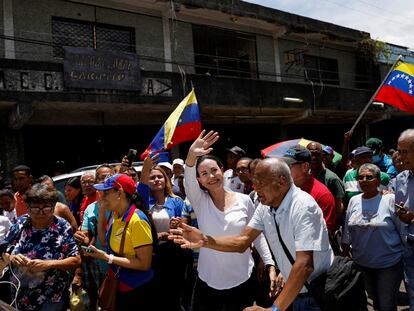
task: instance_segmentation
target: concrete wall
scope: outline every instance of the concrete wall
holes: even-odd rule
[[[172,57],[173,61],[182,64],[190,64],[191,66],[180,65],[183,70],[188,74],[195,73],[194,66],[194,53],[193,42],[192,27],[191,23],[180,22],[174,21],[170,21],[171,43],[171,47]],[[179,67],[175,65],[173,67],[173,71],[177,72]]]
[[[143,57],[150,57],[155,59],[155,61],[141,60],[141,67],[146,70],[163,70],[164,66],[162,62],[164,55],[163,43],[162,22],[161,18],[137,14],[102,8],[95,8],[92,6],[73,3],[64,1],[48,0],[27,1],[25,0],[16,0],[13,2],[14,11],[15,36],[23,38],[52,42],[51,23],[51,17],[61,17],[93,22],[122,26],[133,27],[135,30],[135,36],[136,50],[137,54]],[[53,60],[53,50],[51,46],[30,43],[16,42],[16,58],[19,59],[43,61],[49,61]]]
[[[355,53],[341,49],[337,49],[328,47],[324,47],[293,41],[283,39],[279,39],[279,50],[281,62],[281,71],[282,75],[297,75],[297,77],[283,77],[281,81],[292,82],[306,82],[304,78],[304,68],[302,64],[296,64],[290,65],[284,64],[284,56],[286,51],[300,51],[304,54],[334,59],[338,60],[338,68],[340,84],[340,87],[350,88],[355,87],[354,80],[355,82]]]
[[[258,78],[261,80],[276,81],[275,70],[275,60],[274,49],[273,38],[268,36],[264,36],[256,35],[256,48],[257,58]]]
[[[3,8],[3,0],[0,0],[0,29],[1,27],[0,33],[3,34],[4,34],[4,29]],[[4,58],[4,39],[0,39],[0,58]]]
[[[164,71],[164,56],[163,33],[162,19],[159,17],[154,17],[143,15],[105,9],[97,8],[97,22],[107,24],[131,27],[135,28],[135,33],[136,53],[144,58],[140,63],[141,68],[145,70],[151,70]],[[155,61],[146,60],[147,57],[154,58]]]

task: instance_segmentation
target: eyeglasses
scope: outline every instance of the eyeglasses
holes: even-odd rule
[[[357,178],[359,181],[364,180],[370,181],[374,179],[375,177],[376,179],[376,177],[372,175],[368,175],[362,176],[364,175],[358,175]]]
[[[38,214],[42,213],[43,214],[47,214],[52,212],[54,208],[54,206],[50,204],[45,204],[43,208],[38,207],[34,207],[31,205],[29,205],[30,212],[37,215]]]

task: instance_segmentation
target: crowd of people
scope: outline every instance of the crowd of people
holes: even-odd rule
[[[190,147],[185,161],[178,158],[170,162],[161,162],[157,153],[145,158],[139,175],[125,156],[117,167],[105,164],[67,180],[63,194],[55,188],[52,177],[45,175],[35,179],[27,165],[16,166],[11,173],[11,184],[0,191],[0,272],[4,283],[0,283],[0,299],[20,310],[97,310],[103,297],[98,294],[107,275],[117,280],[115,310],[230,311],[253,310],[322,310],[305,285],[327,271],[337,255],[351,258],[363,277],[365,288],[375,310],[386,311],[397,310],[397,300],[400,284],[404,280],[412,311],[414,306],[414,129],[407,129],[396,140],[396,150],[387,153],[380,138],[371,138],[350,152],[351,133],[345,133],[341,160],[334,161],[335,153],[332,147],[311,141],[307,146],[293,145],[279,158],[251,159],[239,145],[227,149],[226,166],[213,153],[213,147],[219,138],[219,133],[203,131]]]

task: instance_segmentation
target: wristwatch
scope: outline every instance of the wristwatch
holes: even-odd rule
[[[279,308],[278,308],[273,304],[271,307],[272,311],[280,311]]]
[[[112,264],[113,263],[114,255],[112,254],[110,254],[108,260],[108,264]]]

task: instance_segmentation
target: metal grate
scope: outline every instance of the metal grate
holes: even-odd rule
[[[64,53],[63,46],[84,47],[93,47],[93,25],[91,24],[68,21],[56,19],[52,19],[52,26],[53,44],[54,42],[53,51],[53,56],[59,58],[64,58]]]
[[[133,29],[117,29],[113,28],[105,27],[101,25],[96,25],[97,48],[100,49],[127,52],[135,52],[135,48],[133,42]]]
[[[64,53],[63,46],[82,47],[89,47],[107,50],[127,52],[135,52],[134,36],[135,34],[133,28],[108,25],[91,23],[87,22],[57,18],[52,18],[53,51],[53,56],[57,58],[64,58]],[[96,32],[96,36],[94,39],[94,29]]]

